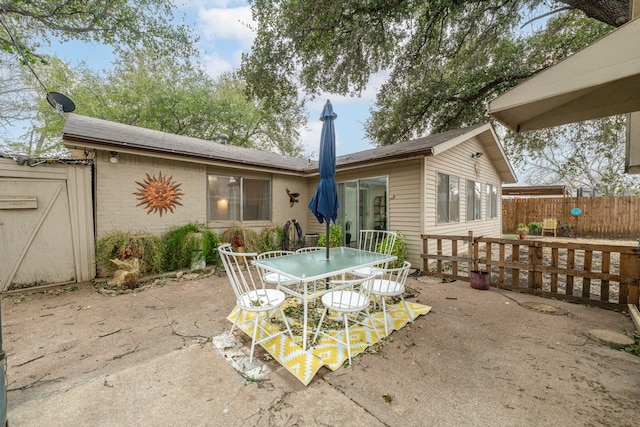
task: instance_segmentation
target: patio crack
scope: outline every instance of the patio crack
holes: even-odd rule
[[[211,337],[204,336],[200,335],[188,335],[182,334],[176,331],[174,327],[174,322],[170,318],[168,314],[167,307],[164,301],[156,296],[149,290],[150,295],[161,303],[161,307],[145,307],[148,308],[157,309],[161,309],[165,317],[166,323],[171,328],[172,334],[182,338],[183,342],[183,346],[187,346],[187,340],[190,339],[195,340],[197,344],[203,345],[211,341]]]
[[[318,376],[328,385],[351,401],[365,412],[377,420],[380,424],[385,426],[390,427],[390,425],[381,419],[369,410],[364,406],[350,396],[346,394],[346,392],[339,387],[335,385],[328,379],[325,376],[318,373]]]

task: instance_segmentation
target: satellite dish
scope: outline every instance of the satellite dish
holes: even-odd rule
[[[56,92],[47,92],[47,97],[46,95],[47,100],[51,106],[57,110],[59,109],[63,112],[67,113],[75,111],[75,104],[70,98],[63,94]]]

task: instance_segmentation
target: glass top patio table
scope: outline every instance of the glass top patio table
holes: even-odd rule
[[[280,288],[283,292],[301,299],[304,307],[303,324],[303,349],[306,350],[307,336],[308,301],[320,296],[329,290],[323,286],[310,293],[309,284],[319,280],[327,279],[333,276],[342,275],[360,268],[385,264],[398,258],[396,256],[383,254],[346,247],[330,248],[330,259],[326,259],[326,250],[322,250],[259,260],[255,261],[256,266],[280,275],[287,281],[295,280],[301,284],[302,292],[298,291],[294,286],[284,286]],[[337,289],[332,287],[329,291]]]

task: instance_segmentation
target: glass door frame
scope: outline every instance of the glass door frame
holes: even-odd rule
[[[343,229],[343,246],[358,247],[357,237],[361,229],[371,229],[378,228],[382,230],[388,230],[388,225],[389,179],[388,175],[381,175],[366,178],[337,182],[340,206],[336,223]],[[347,231],[346,222],[351,224]],[[384,189],[376,188],[377,187],[384,187]],[[347,193],[347,189],[352,190]],[[348,245],[346,240],[350,240]],[[357,214],[353,215],[354,210]]]

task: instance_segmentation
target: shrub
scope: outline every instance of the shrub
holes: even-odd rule
[[[260,249],[256,252],[264,252],[268,251],[279,250],[282,245],[283,235],[283,231],[282,227],[277,226],[272,228],[266,228],[261,231],[259,235]]]
[[[400,231],[396,231],[397,235],[392,251],[392,255],[396,256],[398,259],[388,264],[389,268],[399,268],[403,266],[406,258],[406,245],[405,236]],[[391,237],[386,237],[378,246],[377,251],[380,251],[379,248],[385,245],[387,240]]]
[[[140,259],[140,269],[141,273],[159,273],[163,271],[164,247],[160,237],[146,233],[138,233],[114,231],[98,239],[96,246],[96,254],[97,276],[102,277],[111,276],[118,268],[110,259],[117,259],[125,261],[135,258]]]
[[[226,228],[220,236],[222,242],[231,243],[234,248],[236,248],[242,245],[250,252],[261,252],[261,242],[257,232],[251,229],[239,226]]]
[[[174,271],[191,266],[193,251],[201,249],[205,256],[206,263],[210,265],[217,263],[218,257],[217,247],[220,243],[220,239],[218,235],[207,228],[204,224],[192,223],[179,227],[175,227],[171,229],[163,235],[163,240],[165,248],[164,259],[164,267],[165,271]]]
[[[342,245],[343,241],[343,234],[342,229],[339,225],[331,224],[329,228],[329,243],[330,247],[338,247]],[[317,245],[320,246],[326,246],[326,233],[319,234]]]

